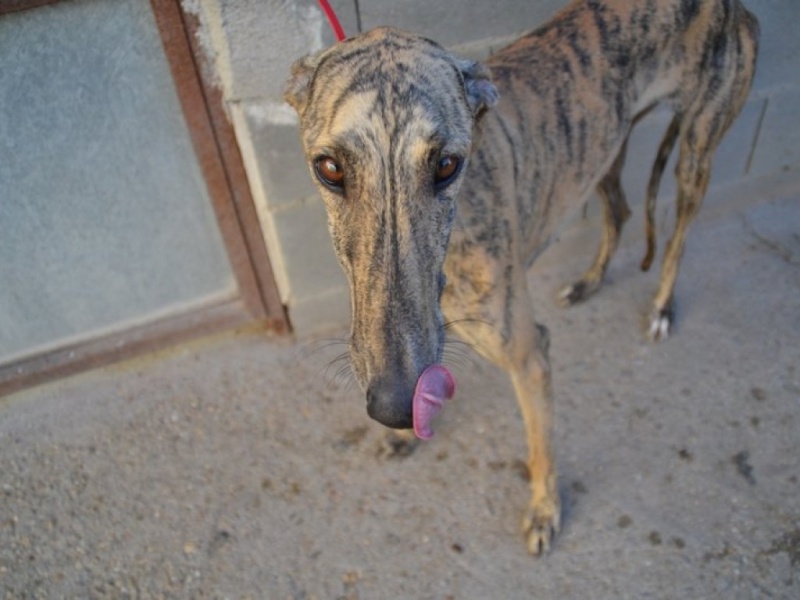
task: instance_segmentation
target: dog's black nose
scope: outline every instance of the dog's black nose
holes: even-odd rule
[[[388,385],[375,381],[368,386],[367,395],[367,412],[370,417],[388,427],[396,429],[408,429],[413,426],[412,411],[412,402],[413,390],[407,390],[402,386]]]

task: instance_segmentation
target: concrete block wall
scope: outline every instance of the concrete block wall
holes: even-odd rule
[[[295,115],[281,100],[282,87],[294,59],[334,43],[333,33],[315,0],[184,0],[184,8],[200,17],[200,34],[210,67],[222,90],[237,134],[282,295],[297,333],[303,334],[341,325],[349,320],[349,303],[345,280],[331,250],[323,208],[310,179],[300,147]],[[730,190],[739,182],[796,172],[800,182],[800,37],[792,31],[800,16],[800,4],[795,0],[745,0],[747,7],[759,17],[762,33],[758,73],[750,101],[717,152],[711,190]],[[384,24],[419,32],[467,56],[481,58],[520,33],[544,21],[565,4],[565,0],[496,0],[490,3],[475,1],[454,3],[441,0],[331,0],[348,36]],[[641,203],[654,154],[670,116],[660,110],[638,125],[631,140],[624,181],[631,205]],[[669,166],[659,195],[667,197],[675,193]]]

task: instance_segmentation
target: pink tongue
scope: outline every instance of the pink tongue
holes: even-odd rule
[[[413,421],[414,432],[420,439],[427,440],[433,436],[433,432],[430,426],[430,422],[442,409],[446,400],[450,399],[453,395],[455,390],[455,380],[445,366],[433,364],[426,368],[420,376],[417,383],[412,405]]]

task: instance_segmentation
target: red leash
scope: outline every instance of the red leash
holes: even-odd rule
[[[334,11],[327,0],[318,0],[322,9],[325,13],[338,41],[343,41],[346,37],[343,29]]]

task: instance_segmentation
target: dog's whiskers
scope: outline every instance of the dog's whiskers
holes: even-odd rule
[[[479,367],[480,363],[476,358],[471,344],[460,339],[446,338],[443,353],[443,358],[449,363],[455,365],[464,370],[474,369]]]
[[[306,360],[333,347],[341,346],[345,346],[349,347],[349,341],[345,338],[327,338],[308,342],[299,347],[296,358],[299,360]]]
[[[340,353],[332,359],[328,361],[317,369],[314,376],[323,378],[327,383],[337,383],[354,378],[351,366],[349,360],[349,340],[342,338],[327,338],[327,339],[316,341],[304,346],[297,354],[297,360],[307,360],[312,357],[328,351],[334,348],[345,346],[348,350]],[[335,372],[331,373],[334,368],[336,368]]]
[[[348,353],[345,352],[339,355],[327,363],[324,367],[324,376],[326,380],[336,380],[343,366],[347,366],[349,357]],[[336,369],[332,377],[331,372],[335,367]]]

